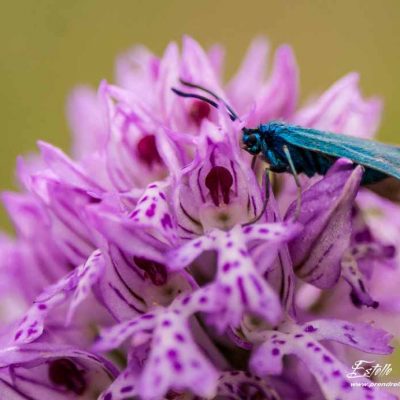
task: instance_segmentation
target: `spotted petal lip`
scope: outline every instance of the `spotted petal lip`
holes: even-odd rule
[[[398,257],[399,206],[359,190],[362,169],[339,159],[324,177],[304,178],[301,213],[294,219],[297,196],[287,178],[280,176],[266,194],[259,169],[262,162],[252,165],[249,154],[240,148],[244,131],[275,119],[331,131],[372,137],[380,120],[381,104],[377,98],[364,99],[359,91],[357,74],[348,74],[310,104],[298,109],[298,71],[294,53],[287,44],[276,48],[270,73],[265,73],[268,45],[262,37],[254,40],[238,72],[226,86],[221,81],[224,57],[221,45],[205,50],[192,38],[184,36],[182,49],[172,42],[160,57],[140,45],[117,58],[116,85],[102,80],[97,91],[79,86],[68,100],[67,113],[73,136],[73,157],[47,142],[39,142],[40,156],[18,160],[17,175],[22,191],[1,196],[15,227],[15,238],[0,234],[0,322],[0,393],[8,398],[45,399],[94,398],[113,400],[137,397],[146,400],[183,397],[296,399],[313,398],[363,400],[395,398],[385,391],[369,387],[370,381],[362,379],[359,387],[352,387],[346,375],[357,350],[365,357],[391,354],[393,321],[384,320],[388,309],[394,321],[400,308],[397,293],[399,275],[394,265]],[[174,87],[213,97],[215,104],[177,95],[170,88]],[[230,106],[239,117],[231,121]],[[206,88],[185,85],[184,80]],[[306,298],[295,303],[296,294]],[[371,316],[381,323],[369,323]]]

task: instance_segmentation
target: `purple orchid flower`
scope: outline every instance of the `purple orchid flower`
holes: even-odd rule
[[[3,193],[3,200],[15,227],[16,237],[0,236],[0,261],[2,308],[0,312],[0,392],[9,399],[192,399],[381,399],[395,399],[395,395],[374,387],[368,378],[350,379],[351,364],[362,354],[390,355],[392,334],[400,335],[392,321],[400,310],[395,288],[400,279],[394,264],[397,254],[398,206],[359,187],[363,169],[339,159],[324,177],[302,178],[303,192],[300,213],[295,212],[297,197],[290,177],[277,177],[274,183],[282,190],[265,192],[264,181],[260,182],[261,161],[252,167],[250,157],[240,149],[241,128],[278,119],[327,130],[372,138],[380,119],[381,102],[374,98],[365,100],[360,93],[357,74],[346,75],[319,98],[298,110],[298,69],[290,46],[282,46],[276,51],[270,75],[265,75],[268,47],[262,38],[255,39],[236,75],[225,86],[222,82],[223,49],[216,45],[207,52],[193,39],[185,36],[181,52],[175,43],[170,44],[161,58],[138,46],[117,59],[116,85],[102,82],[97,93],[86,86],[74,90],[68,102],[67,113],[73,135],[72,157],[48,143],[39,142],[40,155],[18,160],[19,193]],[[177,97],[170,88],[182,87],[181,79],[208,87],[233,107],[241,118],[232,122],[222,103],[218,109],[198,99]]]

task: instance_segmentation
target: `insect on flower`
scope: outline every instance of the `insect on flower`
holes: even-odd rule
[[[297,175],[302,172],[310,178],[316,174],[324,175],[338,158],[346,158],[364,167],[364,172],[361,184],[368,184],[377,182],[389,176],[400,179],[400,148],[398,147],[369,140],[292,125],[276,121],[268,122],[253,129],[244,127],[242,139],[245,151],[255,156],[261,153],[269,164],[269,170],[276,173],[289,172],[294,176],[297,186],[300,186]],[[239,118],[229,105],[213,92],[201,86],[180,80],[182,84],[189,87],[202,90],[224,104],[232,121]],[[196,98],[206,102],[214,107],[219,108],[218,103],[203,96],[172,89],[179,96]]]

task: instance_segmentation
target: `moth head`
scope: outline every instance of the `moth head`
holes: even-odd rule
[[[253,155],[256,155],[260,153],[262,148],[261,143],[261,137],[260,133],[256,130],[248,129],[244,128],[243,131],[242,141],[244,146],[243,147],[246,151]]]

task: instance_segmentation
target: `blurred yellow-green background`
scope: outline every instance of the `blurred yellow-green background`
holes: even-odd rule
[[[86,82],[96,86],[102,78],[113,79],[113,61],[116,55],[137,43],[143,43],[159,54],[170,40],[179,40],[184,32],[192,35],[206,46],[218,41],[226,46],[228,55],[227,75],[233,71],[252,37],[262,34],[268,37],[273,47],[284,42],[292,44],[296,52],[301,73],[302,98],[326,88],[345,73],[355,70],[361,72],[363,90],[367,94],[380,94],[385,100],[386,106],[380,137],[385,140],[396,141],[400,132],[400,77],[400,0],[371,1],[353,0],[333,1],[323,0],[305,1],[239,1],[227,0],[179,1],[125,0],[112,2],[103,0],[16,0],[2,2],[0,17],[0,39],[1,43],[0,80],[1,93],[0,106],[1,135],[0,156],[0,189],[12,188],[14,161],[17,155],[34,149],[37,138],[47,140],[68,149],[69,138],[64,113],[64,102],[69,91],[74,85]]]

